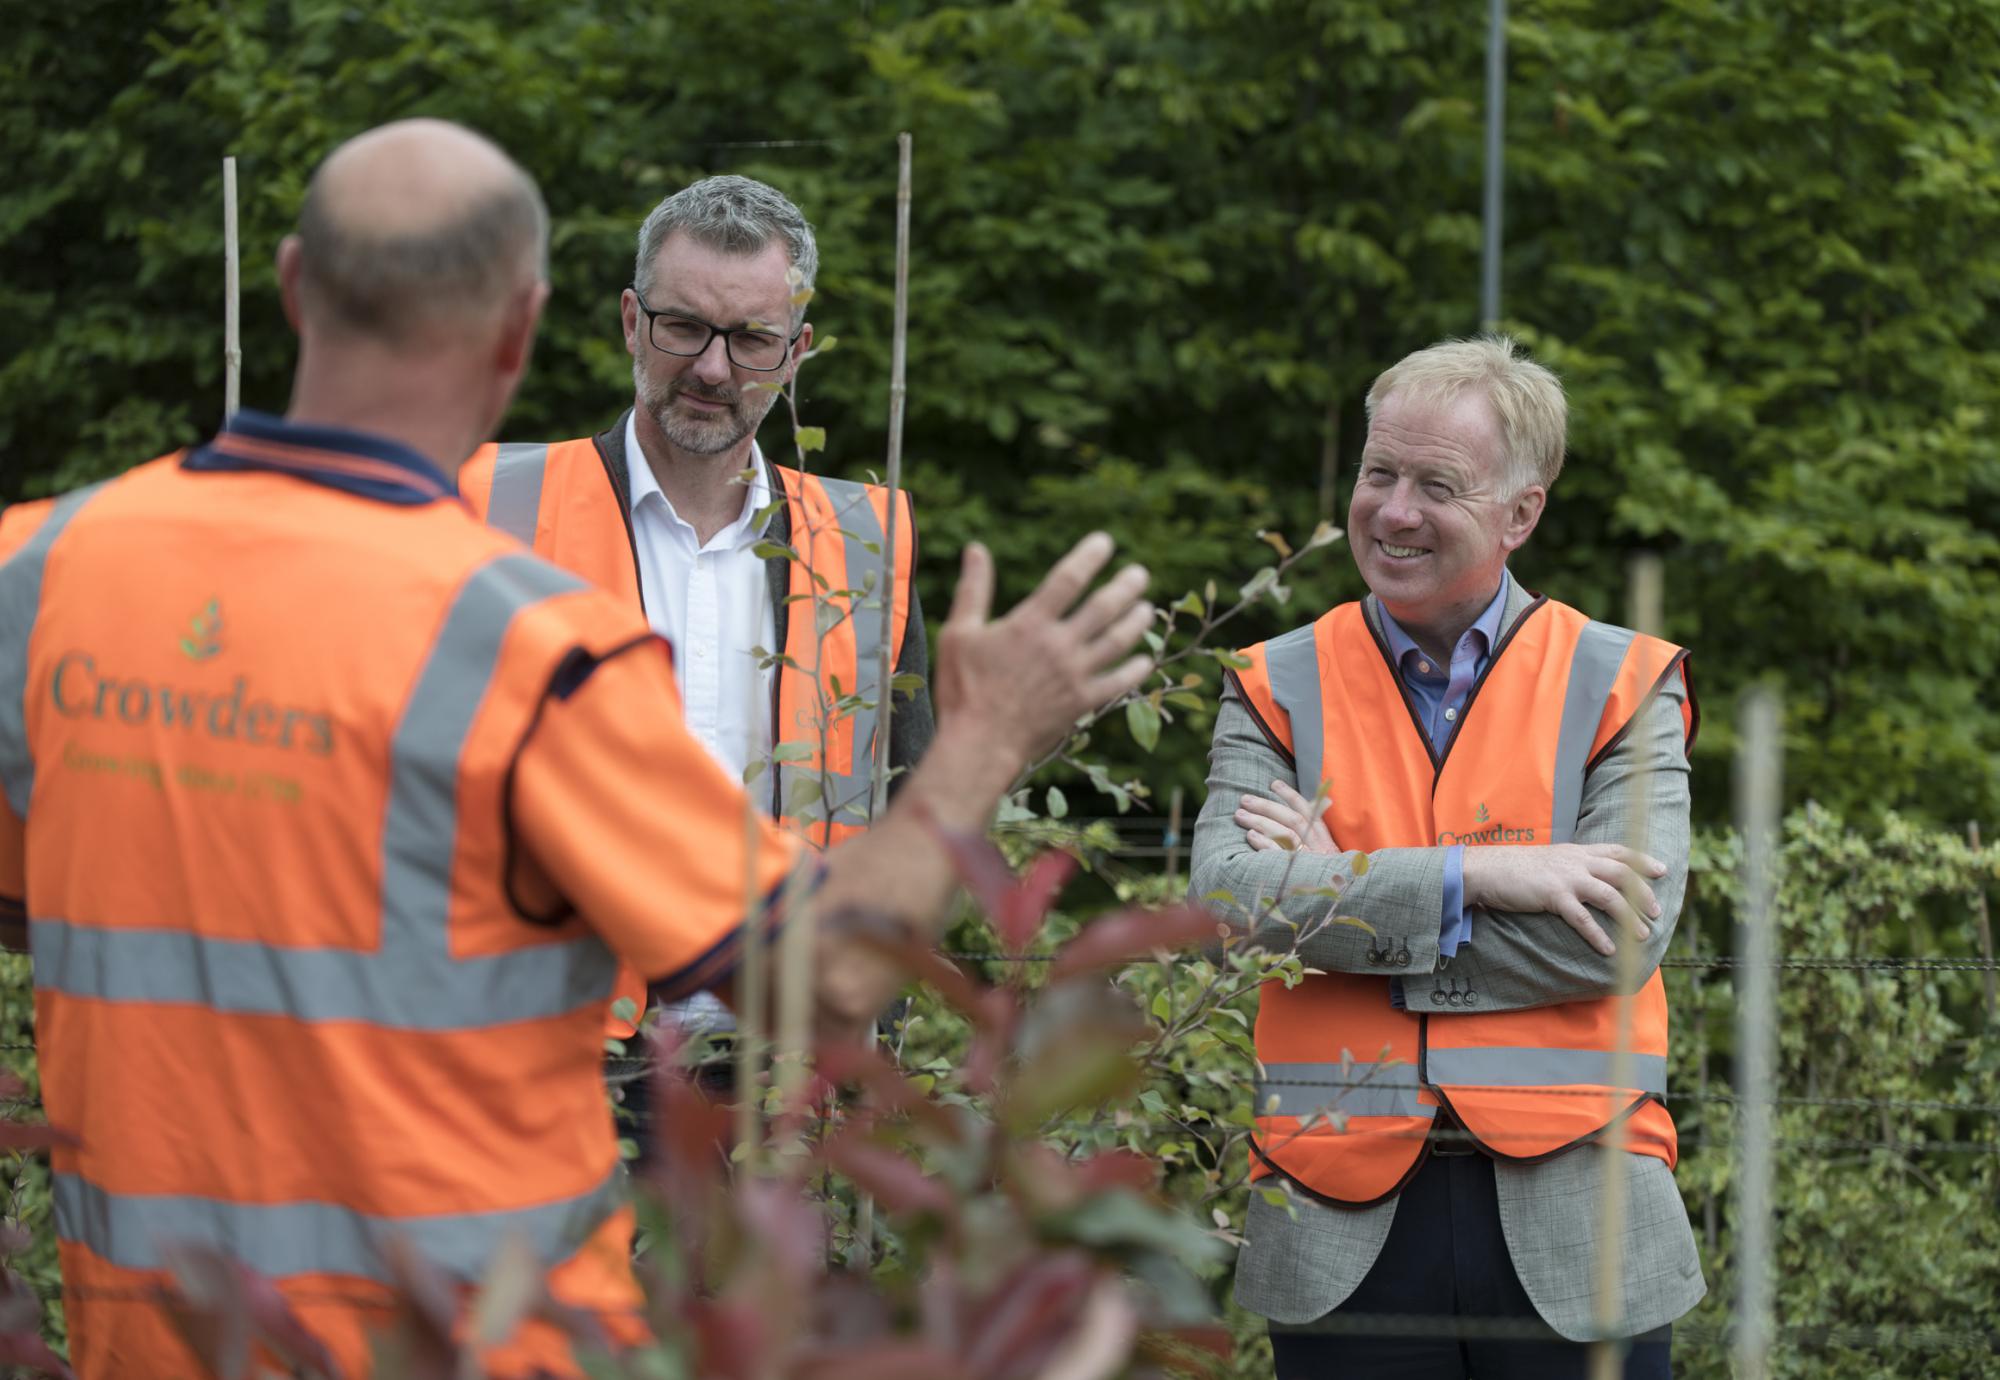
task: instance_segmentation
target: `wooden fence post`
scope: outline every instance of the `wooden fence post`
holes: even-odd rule
[[[1775,886],[1782,770],[1781,707],[1776,692],[1766,687],[1749,692],[1739,714],[1736,810],[1743,841],[1743,901],[1737,937],[1736,1058],[1741,1157],[1737,1175],[1738,1208],[1735,1373],[1739,1380],[1763,1380],[1768,1375],[1773,1332],[1772,1199],[1777,987]]]

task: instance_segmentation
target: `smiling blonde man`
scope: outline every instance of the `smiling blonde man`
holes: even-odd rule
[[[1289,1208],[1254,1195],[1236,1285],[1239,1302],[1270,1319],[1278,1376],[1581,1377],[1592,1331],[1592,1268],[1601,1246],[1621,1254],[1627,1378],[1669,1374],[1671,1324],[1705,1291],[1690,1229],[1673,1182],[1676,1134],[1663,1100],[1668,1013],[1657,967],[1677,919],[1688,857],[1687,757],[1696,720],[1683,651],[1527,591],[1508,573],[1508,558],[1531,537],[1563,462],[1566,404],[1557,378],[1496,336],[1419,350],[1379,376],[1368,394],[1369,431],[1350,511],[1350,541],[1370,595],[1248,652],[1222,697],[1191,871],[1195,895],[1284,896],[1282,908],[1257,916],[1256,940],[1287,949],[1298,935],[1312,975],[1295,988],[1268,984],[1260,1001],[1254,1178],[1288,1189]],[[1617,1027],[1616,943],[1641,945],[1633,1034],[1638,1086],[1607,1086]],[[1625,1123],[1631,1211],[1622,1238],[1603,1241],[1595,1218],[1607,1156],[1596,1141],[1617,1120]]]

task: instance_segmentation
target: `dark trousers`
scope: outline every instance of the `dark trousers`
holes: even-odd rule
[[[1326,1319],[1330,1325],[1353,1319],[1352,1333],[1271,1332],[1277,1380],[1563,1380],[1587,1377],[1590,1346],[1565,1340],[1542,1324],[1513,1267],[1501,1229],[1493,1164],[1485,1155],[1428,1155],[1412,1182],[1405,1187],[1383,1250],[1355,1292]],[[1672,1329],[1664,1327],[1628,1340],[1622,1373],[1626,1380],[1669,1380]],[[1365,1315],[1434,1316],[1439,1324],[1429,1335],[1368,1335]],[[1508,1321],[1535,1335],[1522,1338],[1453,1335],[1453,1319],[1465,1319],[1465,1331],[1506,1329]],[[1422,1326],[1403,1325],[1402,1333],[1424,1333]],[[1593,1268],[1590,1260],[1577,1261],[1579,1271]]]

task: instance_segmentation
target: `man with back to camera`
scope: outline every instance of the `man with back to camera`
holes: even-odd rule
[[[1691,1230],[1672,1178],[1676,1133],[1663,1102],[1668,1013],[1657,966],[1678,917],[1690,843],[1687,761],[1696,719],[1684,652],[1526,591],[1508,574],[1507,560],[1532,534],[1563,461],[1566,407],[1559,381],[1500,336],[1421,349],[1379,376],[1367,395],[1369,426],[1348,532],[1369,596],[1249,651],[1222,694],[1191,870],[1193,895],[1285,896],[1252,938],[1283,950],[1295,941],[1317,976],[1261,994],[1253,1176],[1288,1186],[1296,1215],[1253,1194],[1236,1284],[1238,1302],[1270,1319],[1277,1376],[1581,1377],[1594,1333],[1593,1274],[1600,1246],[1620,1253],[1627,1377],[1668,1376],[1672,1323],[1705,1292]],[[1642,947],[1632,1040],[1638,1087],[1606,1087],[1617,1025],[1614,936]],[[1606,1243],[1599,1232],[1605,1129],[1625,1120],[1629,1204],[1622,1238]],[[1370,1334],[1370,1318],[1436,1316],[1434,1332]],[[1500,1337],[1511,1322],[1541,1337]]]
[[[635,404],[601,434],[567,441],[482,447],[460,472],[460,490],[478,516],[631,603],[676,648],[675,671],[689,728],[733,778],[769,762],[753,792],[766,812],[820,848],[855,834],[866,823],[873,781],[883,591],[889,592],[894,678],[929,674],[922,613],[913,584],[917,535],[908,494],[899,495],[893,565],[885,545],[890,503],[887,489],[773,465],[757,446],[756,431],[812,344],[806,313],[820,258],[812,227],[789,198],[761,181],[727,174],[703,179],[661,200],[639,229],[633,279],[619,300],[624,344],[633,361]],[[888,756],[892,792],[926,748],[935,729],[927,687],[894,695]],[[677,1025],[718,1032],[734,1028],[725,1008],[704,993],[669,1010]],[[866,588],[846,621],[822,631],[816,615],[832,590]],[[821,726],[829,731],[828,792],[818,792]],[[868,703],[844,719],[826,712],[846,692]],[[808,757],[772,763],[773,748],[782,741],[810,750]],[[619,994],[643,1007],[644,988],[624,982]],[[629,1036],[634,1026],[619,1015],[611,1033]],[[771,545],[796,554],[759,555]],[[756,648],[775,658],[760,667]]]
[[[460,1285],[476,1280],[508,1237],[524,1238],[547,1267],[550,1292],[624,1343],[644,1336],[615,1142],[598,1063],[605,1005],[620,960],[671,995],[729,986],[740,929],[803,867],[818,884],[817,1019],[829,1037],[855,1037],[900,979],[848,935],[862,913],[928,938],[953,884],[932,824],[977,831],[1014,775],[1086,710],[1140,683],[1150,663],[1128,654],[1151,617],[1137,566],[1086,592],[1111,543],[1093,533],[1006,617],[990,622],[991,557],[972,546],[941,639],[936,689],[944,718],[929,755],[873,830],[820,856],[771,824],[746,839],[744,793],[683,726],[666,646],[632,609],[476,521],[456,499],[453,472],[497,424],[525,369],[546,290],[547,217],[533,181],[494,145],[459,126],[420,119],[374,129],[342,145],[319,167],[277,270],[300,356],[286,416],[241,412],[214,439],[91,488],[0,514],[0,912],[34,954],[41,1070],[47,1115],[81,1142],[52,1153],[53,1189],[73,1365],[83,1380],[174,1380],[199,1371],[158,1302],[171,1243],[205,1244],[270,1277],[348,1375],[369,1373],[368,1335],[395,1295],[384,1241],[398,1237]],[[483,1375],[581,1374],[565,1338],[537,1319],[479,1358]]]

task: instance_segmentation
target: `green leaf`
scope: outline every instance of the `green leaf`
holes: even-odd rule
[[[756,758],[747,763],[742,774],[742,783],[746,786],[753,784],[767,768],[768,762],[762,758]]]
[[[1174,691],[1165,696],[1165,703],[1187,710],[1199,711],[1208,708],[1207,703],[1201,697],[1185,691]]]
[[[924,689],[926,685],[926,678],[913,672],[894,675],[891,682],[892,691],[897,694],[912,695]]]
[[[1046,802],[1046,812],[1049,818],[1060,819],[1066,817],[1068,810],[1066,798],[1060,788],[1052,786],[1047,789]]]
[[[813,745],[800,741],[789,741],[776,744],[771,751],[771,759],[778,762],[794,762],[808,760],[814,753]]]
[[[794,436],[795,445],[801,453],[810,453],[825,449],[827,434],[825,428],[814,426],[803,426],[795,429]]]
[[[752,554],[761,560],[784,559],[796,561],[799,557],[795,549],[786,544],[767,540],[762,540],[752,545]]]
[[[613,1017],[622,1022],[636,1022],[638,1018],[638,1007],[633,998],[627,996],[618,998],[613,1004],[611,1009]]]
[[[1150,753],[1158,742],[1161,724],[1159,711],[1148,698],[1130,700],[1126,707],[1127,725],[1136,744],[1143,750]]]

